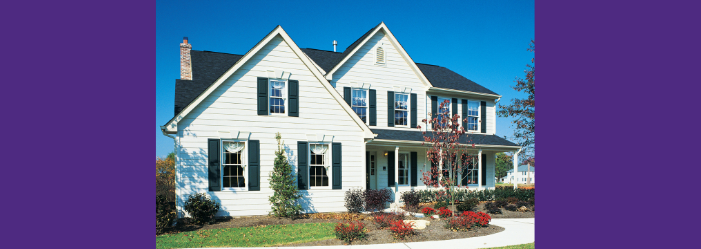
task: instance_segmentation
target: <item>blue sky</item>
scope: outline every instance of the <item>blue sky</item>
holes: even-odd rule
[[[173,150],[173,140],[161,134],[158,127],[165,124],[173,115],[175,79],[179,79],[179,44],[186,35],[194,49],[237,54],[244,54],[278,25],[282,26],[299,47],[327,50],[333,50],[332,40],[338,40],[337,52],[341,52],[368,30],[381,22],[385,23],[415,62],[438,65],[448,68],[503,96],[499,104],[507,104],[513,98],[524,98],[525,94],[517,92],[512,89],[516,77],[524,78],[526,66],[533,57],[533,53],[525,51],[534,37],[534,1],[415,1],[392,2],[374,1],[357,1],[342,3],[331,1],[251,1],[206,2],[202,1],[157,1],[156,24],[156,94],[156,156],[163,157]],[[497,117],[497,135],[511,137],[513,133],[511,119]]]

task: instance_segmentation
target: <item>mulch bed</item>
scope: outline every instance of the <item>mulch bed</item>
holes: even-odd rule
[[[381,229],[371,220],[369,215],[361,214],[363,222],[368,230],[368,236],[363,240],[353,242],[354,245],[375,244],[413,242],[456,239],[483,236],[500,232],[505,229],[501,227],[492,225],[486,227],[474,228],[469,231],[456,232],[449,230],[444,227],[446,221],[427,218],[418,218],[406,217],[407,220],[429,220],[432,222],[425,229],[419,230],[415,230],[416,234],[404,240],[398,240],[393,237],[391,231]],[[213,224],[201,225],[190,224],[187,219],[180,219],[176,226],[166,229],[163,233],[177,233],[189,231],[224,228],[249,227],[286,224],[344,222],[345,220],[330,218],[320,219],[320,218],[304,216],[297,219],[280,218],[269,216],[251,216],[249,217],[236,217],[218,218]],[[534,211],[522,212],[514,212],[502,209],[503,214],[489,214],[493,218],[534,218]],[[319,241],[284,245],[287,246],[311,246],[344,245],[346,242],[336,239],[331,239]],[[486,212],[483,202],[474,211]],[[419,208],[427,207],[433,207],[433,203],[423,204]]]

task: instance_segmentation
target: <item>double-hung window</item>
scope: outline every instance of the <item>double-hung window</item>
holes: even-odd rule
[[[319,143],[310,143],[310,156],[309,179],[309,187],[329,187],[329,173],[331,158],[330,154],[329,144]]]
[[[269,79],[269,110],[270,114],[285,114],[285,105],[287,97],[286,84],[286,80],[276,79]]]
[[[246,184],[246,160],[245,155],[246,141],[230,141],[222,140],[222,156],[223,160],[221,172],[222,182],[222,190],[245,190]]]
[[[478,184],[478,159],[477,157],[473,155],[474,156],[468,156],[467,160],[467,165],[468,169],[467,171],[467,175],[461,177],[467,178],[467,183],[470,184]]]
[[[451,105],[451,99],[449,98],[442,98],[440,97],[436,100],[438,100],[437,105],[438,105],[437,109],[438,111],[437,118],[439,123],[441,127],[445,127],[446,123],[447,124],[448,120],[445,121],[445,124],[443,120],[442,121],[444,113],[450,120],[451,114],[450,116],[451,110],[450,111]]]
[[[354,89],[356,88],[352,89],[352,108],[358,115],[364,123],[367,123],[367,110],[368,106],[367,95],[367,90],[365,89]]]
[[[410,176],[409,167],[409,154],[405,154],[401,153],[403,154],[399,154],[398,163],[398,169],[399,173],[398,178],[398,184],[401,185],[408,185],[409,183],[409,174]]]
[[[470,131],[478,131],[478,119],[480,112],[480,103],[477,101],[470,101],[468,102],[467,121],[467,130]]]
[[[395,126],[407,126],[408,124],[408,118],[409,110],[408,112],[409,100],[409,96],[408,94],[400,93],[395,93],[395,119],[394,117],[395,122]]]

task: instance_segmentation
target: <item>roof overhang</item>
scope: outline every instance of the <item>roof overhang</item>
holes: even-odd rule
[[[189,104],[163,126],[160,127],[164,134],[177,134],[177,123],[186,116],[208,96],[236,71],[240,68],[273,39],[278,35],[284,40],[303,63],[346,112],[364,132],[364,138],[374,138],[375,136],[371,130],[360,118],[345,101],[340,95],[326,79],[320,69],[296,44],[282,28],[279,24],[278,26],[260,41],[212,84]]]
[[[399,140],[379,139],[374,139],[366,144],[369,146],[397,146],[401,148],[402,146],[413,147],[422,147],[429,148],[432,146],[424,142],[416,141]],[[462,144],[467,146],[466,150],[477,150],[499,152],[515,151],[521,148],[520,146],[494,145],[482,144],[475,144],[474,147],[470,144]]]
[[[443,88],[431,87],[427,90],[427,94],[453,95],[455,95],[467,97],[484,98],[489,99],[498,99],[502,97],[501,95],[485,93],[476,92],[459,90]]]

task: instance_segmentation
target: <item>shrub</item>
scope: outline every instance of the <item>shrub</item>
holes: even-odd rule
[[[452,211],[446,208],[447,207],[442,207],[438,209],[438,214],[440,218],[444,218],[451,217],[453,215]]]
[[[195,224],[200,224],[209,223],[214,220],[214,216],[220,208],[220,204],[215,201],[209,199],[206,194],[202,193],[197,193],[190,195],[184,205],[185,210],[192,218]]]
[[[505,209],[509,211],[517,211],[518,207],[517,206],[513,204],[510,204],[506,206]]]
[[[343,240],[348,243],[350,243],[354,240],[362,239],[366,237],[367,234],[363,223],[359,221],[353,221],[345,223],[338,223],[336,226],[334,232],[337,239]]]
[[[269,173],[270,188],[274,191],[272,196],[269,196],[269,201],[271,204],[271,215],[278,217],[296,217],[302,209],[301,205],[296,201],[301,197],[295,177],[284,151],[280,133],[278,132],[275,137],[278,144],[278,148],[275,152],[276,157],[274,161],[273,171]]]
[[[519,200],[518,198],[514,197],[508,197],[507,199],[506,197],[506,201],[511,204],[514,204],[518,202]]]
[[[378,190],[366,189],[364,194],[365,196],[365,205],[366,203],[365,210],[368,211],[378,211],[384,209],[385,203],[391,201],[391,191],[388,189],[380,189]]]
[[[487,213],[497,214],[501,214],[502,212],[499,206],[496,205],[496,203],[492,202],[485,204],[485,209],[489,212]]]
[[[446,202],[438,201],[440,202],[438,202],[434,205],[434,209],[438,209],[437,210],[441,208],[447,207],[449,204]]]
[[[500,199],[496,199],[498,200],[494,201],[494,205],[496,205],[496,207],[501,208],[506,207],[504,206],[508,205],[508,201],[506,199],[502,198]]]
[[[405,238],[414,234],[414,231],[411,225],[406,223],[401,220],[390,223],[391,224],[390,229],[393,234],[395,238],[400,239],[405,239]]]
[[[457,211],[470,211],[477,207],[479,203],[479,200],[476,198],[471,198],[466,200],[461,203],[456,207]]]
[[[420,202],[420,198],[418,192],[411,190],[412,191],[407,191],[402,193],[400,201],[401,199],[405,204],[409,212],[414,212],[419,209],[418,208]]]
[[[365,203],[363,199],[363,191],[360,189],[349,189],[345,194],[345,206],[347,209],[349,213],[359,213],[363,211],[364,209]]]
[[[436,212],[436,210],[430,207],[426,207],[422,209],[422,213],[426,216],[430,216],[435,214]]]
[[[404,217],[403,215],[390,213],[389,214],[382,213],[373,215],[374,220],[377,225],[381,228],[385,228],[390,226],[393,222],[399,221],[403,221]]]
[[[172,152],[168,154],[166,158],[156,158],[156,194],[164,196],[166,198],[166,202],[175,202],[175,154],[176,153]]]
[[[518,207],[522,207],[523,206],[528,207],[530,206],[528,202],[524,201],[520,201],[516,203],[517,208]]]
[[[172,203],[168,202],[167,198],[163,195],[157,195],[157,234],[161,233],[166,228],[170,226],[176,217]]]
[[[469,230],[474,222],[472,222],[470,217],[464,216],[460,216],[456,217],[453,217],[447,220],[445,227],[450,230],[455,231],[465,231]]]

